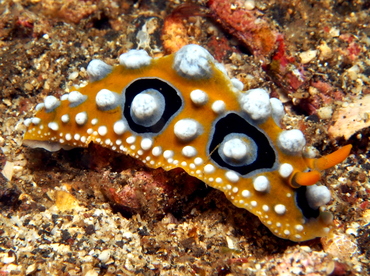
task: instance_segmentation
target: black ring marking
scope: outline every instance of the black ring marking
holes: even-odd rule
[[[265,134],[260,131],[238,114],[234,113],[230,113],[218,120],[214,127],[214,132],[212,136],[212,140],[208,148],[208,153],[213,161],[217,163],[220,166],[237,172],[242,175],[246,175],[256,170],[267,169],[272,169],[275,164],[276,158],[275,152]],[[258,147],[257,150],[257,157],[255,161],[248,165],[234,166],[223,160],[217,149],[224,139],[224,137],[232,133],[239,133],[244,134],[254,141]]]
[[[123,114],[127,121],[130,127],[134,132],[141,133],[159,133],[165,126],[169,121],[174,114],[181,108],[183,102],[176,89],[166,82],[160,79],[156,78],[141,78],[134,81],[124,90],[125,98],[125,102],[124,107]],[[143,91],[148,89],[154,89],[161,93],[165,100],[165,109],[161,118],[154,124],[150,126],[145,126],[135,123],[131,117],[130,111],[132,102],[135,96],[139,94]]]

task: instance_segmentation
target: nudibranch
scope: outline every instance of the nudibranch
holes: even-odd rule
[[[25,119],[27,130],[24,136],[24,144],[33,147],[41,147],[51,151],[76,147],[85,147],[92,142],[140,159],[150,167],[162,167],[168,170],[181,166],[187,173],[200,179],[210,186],[223,191],[228,199],[238,207],[246,209],[254,214],[277,236],[295,241],[303,241],[326,235],[332,226],[332,215],[320,209],[331,199],[329,188],[317,183],[321,176],[321,171],[340,163],[348,156],[351,146],[347,145],[333,153],[317,159],[312,158],[305,146],[305,138],[302,132],[296,129],[282,130],[280,124],[284,111],[282,103],[277,98],[270,98],[268,92],[261,88],[243,91],[243,84],[236,79],[230,79],[222,65],[216,62],[207,50],[197,45],[187,45],[174,54],[159,58],[152,58],[143,50],[132,50],[119,56],[119,65],[111,66],[100,60],[92,60],[87,67],[90,83],[60,97],[48,96],[36,108],[37,112],[34,118]]]

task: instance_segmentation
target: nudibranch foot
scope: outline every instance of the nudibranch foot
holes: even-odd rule
[[[306,139],[300,130],[282,130],[279,123],[284,114],[283,104],[277,99],[270,99],[268,92],[261,87],[244,92],[242,82],[228,77],[224,67],[216,61],[207,50],[197,45],[187,45],[176,53],[162,58],[151,58],[144,50],[132,50],[120,56],[118,65],[111,66],[95,59],[88,65],[87,72],[91,80],[86,86],[78,88],[58,99],[53,96],[46,97],[43,103],[38,105],[35,117],[25,120],[27,128],[23,142],[30,147],[42,147],[51,151],[73,147],[87,147],[90,142],[133,156],[152,168],[163,167],[166,171],[180,166],[190,175],[223,192],[232,203],[253,213],[277,236],[295,241],[302,241],[325,235],[332,228],[331,216],[321,210],[330,199],[329,188],[315,183],[321,178],[321,171],[343,161],[350,152],[349,145],[325,157],[314,159],[305,158],[303,153],[306,146]]]

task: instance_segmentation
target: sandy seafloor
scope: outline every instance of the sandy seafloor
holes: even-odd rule
[[[240,40],[241,34],[225,24],[216,11],[207,9],[207,1],[196,1],[174,17],[170,14],[182,1],[78,1],[21,0],[17,1],[0,1],[0,168],[0,275],[368,275],[370,271],[369,151],[370,63],[370,5],[368,0],[338,1],[259,0],[253,1],[233,1],[233,9],[246,9],[284,37],[287,55],[295,58],[295,65],[304,69],[305,81],[297,90],[286,91],[292,80],[286,75],[275,78],[261,67],[261,57],[251,45]],[[131,48],[145,49],[156,58],[172,52],[178,45],[198,42],[224,63],[230,76],[241,79],[247,88],[265,87],[282,100],[287,113],[283,124],[303,129],[309,144],[317,148],[319,154],[326,154],[347,143],[353,143],[353,148],[348,160],[327,171],[322,181],[331,190],[332,199],[326,208],[334,214],[335,229],[328,237],[300,243],[296,243],[276,237],[253,215],[232,205],[221,193],[181,173],[167,173],[161,170],[150,170],[138,161],[96,146],[52,153],[39,149],[31,149],[21,145],[25,128],[24,119],[33,116],[35,105],[48,95],[62,96],[73,85],[88,80],[85,69],[90,59],[99,58],[110,64],[117,64],[117,57]],[[117,199],[107,196],[107,191],[121,188],[129,184],[135,205],[121,206],[127,198]],[[152,185],[148,193],[148,181]],[[269,62],[270,54],[264,58]]]

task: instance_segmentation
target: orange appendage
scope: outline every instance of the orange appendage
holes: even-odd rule
[[[330,168],[344,161],[348,156],[352,147],[353,146],[349,144],[328,155],[322,157],[313,161],[313,168],[320,171],[323,170]]]
[[[301,186],[308,186],[316,184],[320,180],[321,176],[320,171],[330,168],[340,163],[345,160],[348,156],[353,145],[347,145],[330,154],[317,159],[307,159],[308,164],[312,171],[306,172],[298,172],[293,175],[290,182],[292,187]]]

